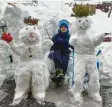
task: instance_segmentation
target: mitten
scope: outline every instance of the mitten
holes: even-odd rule
[[[1,37],[1,39],[7,41],[5,42],[10,43],[13,39],[13,37],[9,34],[11,33],[3,33]]]

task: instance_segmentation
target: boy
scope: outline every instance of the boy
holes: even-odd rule
[[[50,50],[51,50],[51,51],[48,57],[54,61],[55,65],[55,71],[56,69],[55,76],[51,79],[55,82],[57,81],[55,80],[61,79],[59,78],[64,79],[64,77],[67,71],[67,68],[69,59],[70,49],[68,48],[72,48],[73,50],[73,47],[69,45],[70,34],[69,33],[69,22],[66,20],[61,20],[59,23],[59,29],[57,34],[52,37],[52,40],[54,44],[53,45]]]

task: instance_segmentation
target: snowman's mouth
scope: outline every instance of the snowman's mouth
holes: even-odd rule
[[[27,39],[28,42],[33,43],[37,41],[37,38],[34,39],[36,40],[31,40]]]
[[[84,27],[84,28],[80,26],[80,29],[85,30],[89,27],[88,26]]]

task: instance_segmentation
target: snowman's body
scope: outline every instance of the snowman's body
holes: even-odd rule
[[[19,35],[23,44],[19,45],[21,46],[15,44],[14,41],[11,41],[10,44],[12,50],[16,55],[20,56],[20,60],[16,71],[15,74],[15,79],[16,85],[15,94],[13,102],[13,105],[15,105],[21,102],[22,99],[26,97],[29,91],[31,91],[33,96],[37,101],[38,102],[40,102],[44,100],[45,96],[46,89],[48,88],[49,84],[49,72],[47,68],[46,64],[44,60],[44,56],[47,51],[49,50],[52,45],[52,41],[48,40],[46,40],[42,42],[41,40],[41,36],[38,31],[34,26],[25,26],[24,28],[20,30],[20,35]]]
[[[76,43],[75,44],[75,52],[79,54],[84,54],[82,53],[87,54],[94,54],[95,52],[95,46],[94,41],[90,36],[92,35],[87,33],[86,34],[82,34],[77,32],[75,35],[77,39]],[[84,36],[85,35],[87,36]]]
[[[70,39],[70,44],[74,46],[75,52],[75,65],[74,69],[75,75],[74,79],[75,83],[74,94],[74,100],[79,103],[80,103],[80,106],[82,102],[82,98],[81,93],[83,89],[83,86],[84,76],[86,72],[89,74],[89,85],[88,83],[89,90],[89,94],[95,101],[100,102],[101,102],[101,98],[99,93],[100,89],[99,76],[98,70],[97,72],[96,59],[95,50],[96,46],[102,43],[104,35],[104,33],[100,34],[99,35],[95,37],[92,33],[90,33],[88,29],[89,29],[91,24],[89,19],[85,17],[81,17],[83,18],[78,18],[76,21],[77,29],[78,27],[76,34],[73,35]]]

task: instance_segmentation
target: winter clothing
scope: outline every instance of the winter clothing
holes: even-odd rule
[[[10,33],[6,34],[8,33],[3,33],[1,38],[3,39],[1,40],[6,40],[8,44],[9,43],[13,40],[13,37],[10,36]]]
[[[59,30],[57,34],[53,36],[52,40],[54,44],[53,45],[50,50],[51,50],[51,53],[49,54],[49,58],[54,60],[55,65],[55,69],[60,68],[63,70],[65,76],[66,73],[68,64],[70,51],[69,48],[72,48],[73,50],[73,47],[69,45],[69,40],[70,36],[68,26],[68,21],[64,20],[63,20],[59,22]],[[61,30],[60,30],[62,26],[64,26],[68,29],[67,30],[66,32],[61,32]]]
[[[69,22],[66,20],[61,20],[59,23],[59,29],[64,26],[68,29],[66,30],[69,31]]]

